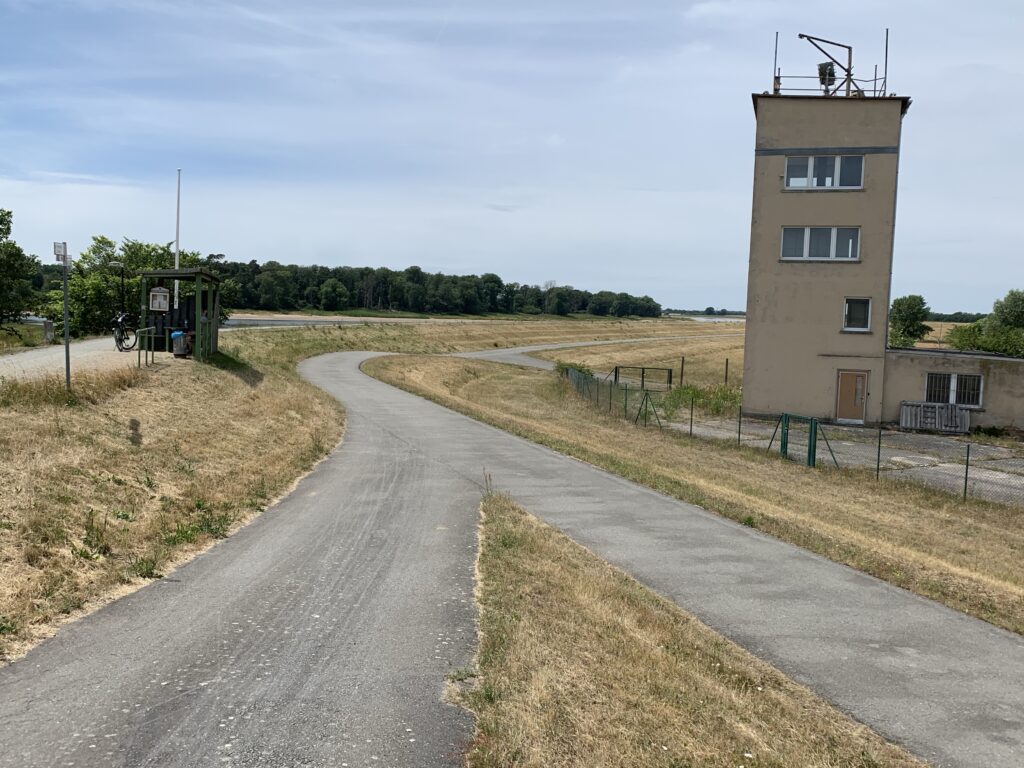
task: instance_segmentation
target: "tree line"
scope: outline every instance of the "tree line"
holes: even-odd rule
[[[622,317],[631,316],[656,317],[661,315],[661,305],[649,296],[634,296],[624,292],[600,291],[595,293],[549,282],[542,286],[504,281],[498,274],[458,275],[426,272],[416,265],[400,271],[386,268],[287,265],[274,261],[263,263],[230,261],[218,253],[204,259],[204,264],[223,279],[221,287],[223,300],[230,308],[281,311],[312,309],[327,311],[354,309],[423,313],[480,315],[490,313],[566,315],[576,313]]]
[[[222,254],[203,255],[195,251],[180,252],[181,267],[203,267],[221,278],[222,306],[230,310],[300,311],[305,310],[340,311],[361,309],[376,312],[398,311],[411,313],[481,315],[490,313],[531,314],[658,317],[662,306],[650,297],[610,291],[591,292],[549,282],[542,286],[505,281],[496,274],[454,275],[427,272],[416,266],[401,270],[366,267],[335,267],[231,261]],[[128,238],[119,243],[98,235],[74,261],[69,276],[69,300],[72,334],[102,333],[110,329],[112,316],[123,304],[130,314],[138,313],[142,271],[174,267],[174,254],[169,244],[154,244]],[[26,254],[11,237],[13,215],[0,209],[0,326],[17,333],[14,323],[33,311],[60,324],[63,316],[62,267]],[[192,286],[181,285],[186,295]]]

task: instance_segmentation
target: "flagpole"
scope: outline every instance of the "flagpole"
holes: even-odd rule
[[[176,270],[180,268],[180,210],[181,188],[181,168],[177,169],[177,195],[176,218],[175,251],[175,261],[174,266]],[[174,282],[174,302],[173,306],[176,311],[179,307],[179,282],[176,278]]]

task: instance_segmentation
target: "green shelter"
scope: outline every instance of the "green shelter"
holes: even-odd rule
[[[140,326],[151,338],[153,351],[171,351],[171,333],[181,331],[188,335],[194,359],[205,362],[217,351],[220,320],[220,278],[203,268],[152,269],[141,273],[141,301]],[[180,283],[193,284],[184,290],[179,289],[179,305],[176,310],[173,305],[173,285],[176,280]]]

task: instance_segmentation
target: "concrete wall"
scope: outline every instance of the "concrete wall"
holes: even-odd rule
[[[983,378],[982,406],[978,409],[972,409],[971,426],[992,426],[1024,428],[1024,359],[1003,358],[984,354],[946,353],[930,350],[890,350],[886,353],[883,420],[889,422],[898,422],[901,401],[925,401],[927,373],[980,374]]]
[[[875,422],[881,417],[881,394],[884,372],[901,120],[909,100],[898,98],[839,98],[754,95],[757,122],[747,305],[743,404],[745,412],[760,413],[790,412],[826,418],[836,416],[837,373],[840,369],[869,371],[866,421]],[[864,185],[858,190],[785,189],[786,150],[807,150],[822,149],[821,154],[864,154]],[[783,226],[860,226],[860,259],[856,261],[781,261],[781,242]],[[843,332],[846,297],[872,299],[870,333]]]

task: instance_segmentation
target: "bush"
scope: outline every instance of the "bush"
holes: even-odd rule
[[[560,377],[564,376],[568,370],[574,370],[581,374],[588,376],[593,376],[594,374],[592,369],[586,364],[561,361],[556,361],[555,368],[556,373]]]
[[[688,409],[692,399],[695,408],[707,414],[716,415],[724,415],[737,413],[742,401],[742,388],[721,384],[704,386],[688,384],[673,390],[667,394],[662,402],[667,416],[671,419],[679,409]]]

